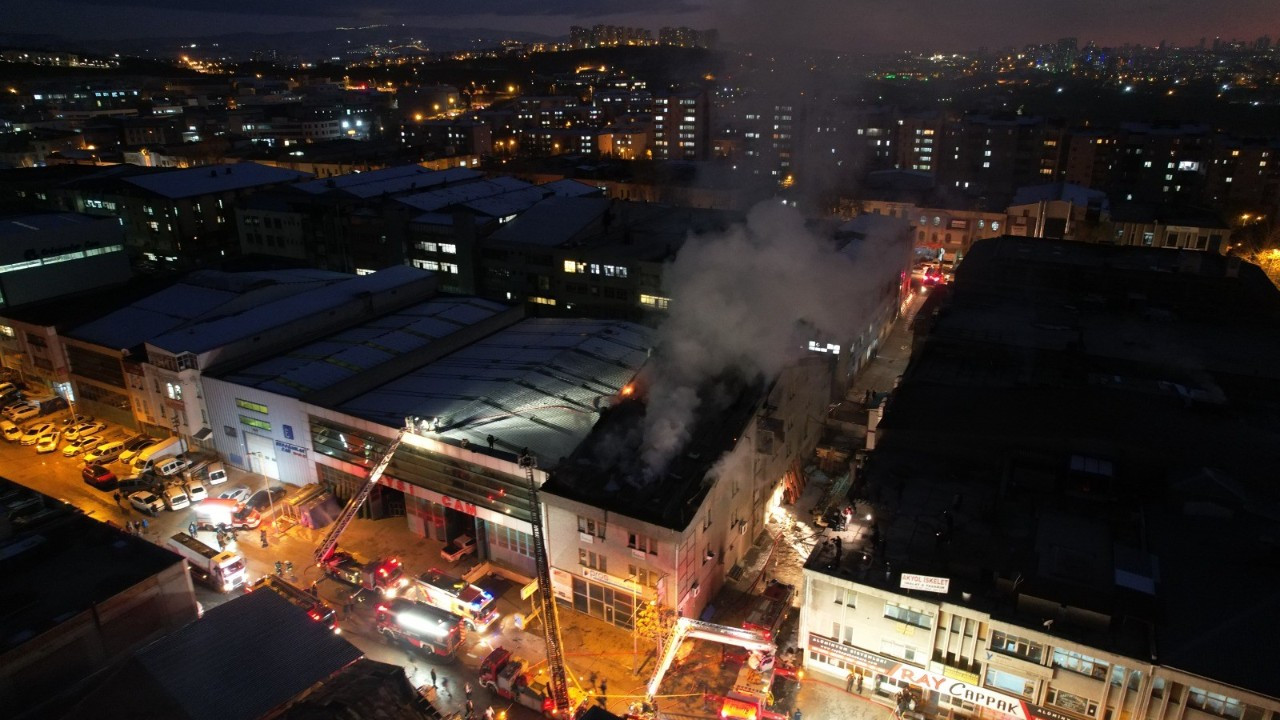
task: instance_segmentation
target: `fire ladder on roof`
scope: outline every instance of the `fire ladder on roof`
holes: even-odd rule
[[[569,695],[564,655],[558,622],[557,610],[551,581],[549,559],[547,555],[541,516],[541,511],[534,474],[537,459],[526,451],[519,459],[519,465],[524,468],[530,496],[532,532],[538,583],[538,593],[541,605],[547,659],[550,672],[550,689],[556,708],[557,718],[571,718],[571,701]]]
[[[395,453],[405,436],[410,431],[407,427],[401,429],[366,480],[364,485],[350,499],[324,540],[317,548],[314,556],[317,564],[322,564],[332,556],[337,547],[340,535],[345,531],[388,467]]]

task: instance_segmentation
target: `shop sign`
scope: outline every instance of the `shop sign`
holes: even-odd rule
[[[985,689],[977,685],[935,674],[925,670],[899,664],[889,675],[895,679],[952,696],[981,707],[1015,717],[1021,720],[1030,720],[1021,700]]]
[[[1054,709],[1036,705],[1029,703],[1024,703],[1033,718],[1037,718],[1040,720],[1077,720],[1077,718],[1063,713]]]
[[[953,679],[972,684],[979,684],[980,680],[979,676],[975,673],[962,670],[945,665],[941,667],[943,675]]]
[[[916,590],[946,594],[949,590],[949,578],[920,575],[916,574],[902,573],[900,583],[901,589]]]
[[[275,442],[276,447],[280,450],[298,457],[305,458],[307,457],[307,449],[302,447],[291,444],[277,439]]]
[[[584,577],[602,583],[615,587],[623,589],[629,592],[635,592],[634,588],[629,585],[627,581],[620,579],[608,574],[585,566],[581,566],[581,571]]]
[[[829,655],[835,656],[846,662],[852,663],[862,668],[882,673],[889,673],[896,666],[897,662],[854,646],[841,643],[829,638],[810,632],[809,637],[809,648],[814,651]]]

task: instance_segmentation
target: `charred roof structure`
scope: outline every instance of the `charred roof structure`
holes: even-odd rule
[[[677,531],[684,529],[694,517],[711,486],[710,469],[736,445],[764,398],[765,386],[759,382],[746,382],[736,377],[722,377],[702,388],[703,409],[684,449],[659,474],[647,470],[641,460],[644,417],[647,403],[662,402],[661,398],[628,399],[604,411],[592,431],[570,456],[553,469],[543,491]]]

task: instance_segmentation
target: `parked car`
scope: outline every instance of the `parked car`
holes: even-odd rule
[[[80,438],[64,446],[62,452],[65,457],[73,457],[79,454],[86,452],[95,448],[103,441],[103,437],[95,435]]]
[[[17,392],[18,390],[17,386],[11,382],[0,382],[0,396],[14,392]]]
[[[69,426],[81,424],[94,421],[95,417],[88,415],[80,414],[76,414],[67,417],[62,420],[63,424]]]
[[[171,478],[178,475],[189,466],[190,462],[186,457],[179,455],[175,457],[167,459],[160,463],[156,469],[159,476],[166,478]]]
[[[93,464],[108,464],[117,460],[121,453],[123,446],[123,442],[119,441],[114,441],[101,444],[85,455],[85,462]]]
[[[66,399],[60,396],[58,396],[42,401],[40,404],[42,414],[47,414],[63,410],[68,409],[68,403]]]
[[[8,417],[15,422],[21,422],[30,418],[37,417],[40,413],[39,407],[28,402],[16,407],[13,411],[9,413]]]
[[[288,493],[287,489],[281,486],[274,486],[267,490],[260,490],[254,493],[246,502],[246,506],[257,511],[264,517],[268,517],[276,505],[281,502]]]
[[[169,509],[174,511],[186,508],[190,506],[190,499],[187,495],[185,489],[180,485],[174,484],[165,487],[161,493],[164,505]]]
[[[53,452],[57,449],[61,436],[60,430],[53,430],[40,436],[37,441],[36,446],[37,453],[41,454]]]
[[[119,489],[123,492],[130,492],[140,490],[150,490],[158,493],[161,485],[151,473],[134,473],[119,479]]]
[[[106,424],[95,421],[87,421],[71,427],[66,433],[66,440],[75,440],[81,437],[98,433],[106,429]]]
[[[164,502],[161,498],[154,493],[148,490],[142,490],[128,495],[130,505],[139,511],[153,515],[157,515],[165,507]]]
[[[186,485],[187,495],[192,503],[200,502],[208,498],[208,491],[200,481],[191,481]]]
[[[90,465],[82,468],[82,477],[85,483],[101,490],[110,490],[115,489],[118,485],[118,480],[115,474],[111,470],[100,465]]]
[[[7,420],[2,420],[0,423],[0,432],[2,432],[5,440],[11,442],[16,441],[22,436],[22,431],[14,422]]]
[[[20,444],[25,445],[34,445],[40,436],[54,429],[53,423],[34,423],[25,429],[20,439]]]
[[[138,454],[147,448],[157,443],[158,439],[143,436],[126,441],[125,447],[120,456],[120,461],[126,464],[131,464]]]
[[[253,493],[248,486],[240,485],[221,492],[218,497],[224,499],[230,499],[239,502],[246,502]]]

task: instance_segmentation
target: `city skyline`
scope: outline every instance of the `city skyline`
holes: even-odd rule
[[[94,4],[62,1],[19,6],[9,13],[10,32],[60,35],[75,39],[101,38],[105,34],[126,38],[202,36],[242,32],[272,33],[382,24],[533,32],[563,37],[571,25],[611,24],[652,28],[671,25],[719,29],[725,43],[793,45],[843,51],[881,52],[917,49],[948,51],[1049,42],[1065,36],[1109,46],[1128,43],[1194,46],[1203,38],[1252,40],[1280,27],[1280,12],[1263,0],[1227,0],[1217,5],[1218,14],[1203,14],[1203,5],[1189,0],[1170,0],[1137,8],[1094,0],[1025,3],[965,0],[939,6],[930,0],[908,0],[891,4],[812,2],[779,4],[755,0],[727,2],[664,0],[642,7],[619,2],[586,3],[581,0],[560,0],[531,6],[506,0],[477,3],[439,2],[428,15],[406,0],[377,0],[352,13],[350,4],[325,1],[307,4],[305,14],[287,5],[240,2],[189,4],[182,11],[155,0],[126,0]]]

